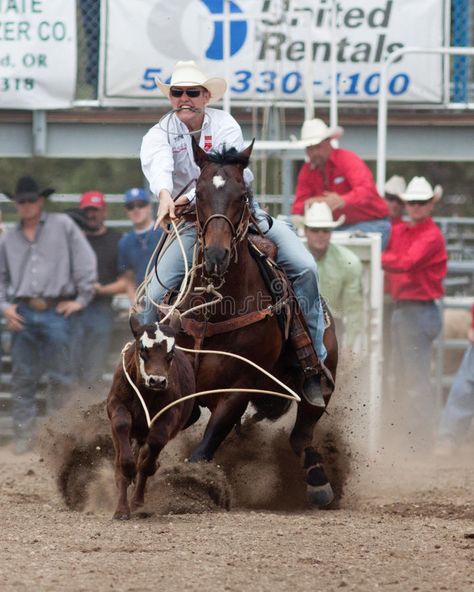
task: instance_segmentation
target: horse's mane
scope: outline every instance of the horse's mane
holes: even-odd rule
[[[206,159],[211,162],[216,164],[225,165],[242,165],[246,167],[248,164],[248,158],[242,156],[240,152],[234,147],[226,149],[225,144],[221,151],[212,151],[206,154]]]

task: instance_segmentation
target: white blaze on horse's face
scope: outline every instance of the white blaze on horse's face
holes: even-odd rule
[[[146,330],[140,338],[140,345],[143,350],[152,350],[155,345],[161,346],[162,344],[166,344],[166,353],[170,354],[173,350],[175,343],[174,337],[166,336],[161,330],[157,322],[156,325],[156,329],[154,334],[151,338]],[[168,377],[162,374],[149,374],[146,370],[145,364],[146,363],[141,354],[139,357],[139,367],[142,378],[147,386],[159,390],[166,389],[168,384]],[[170,362],[164,359],[158,358],[155,363],[163,366],[163,370],[167,371]],[[155,352],[156,356],[164,355],[163,354],[160,347],[160,352]]]
[[[224,186],[226,182],[224,178],[223,177],[219,175],[215,175],[212,180],[214,185],[216,188],[217,189]]]

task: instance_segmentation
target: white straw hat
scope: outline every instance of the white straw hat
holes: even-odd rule
[[[345,223],[345,215],[341,215],[337,221],[334,221],[331,209],[325,202],[311,201],[305,203],[304,225],[309,228],[336,228]]]
[[[329,138],[332,139],[337,139],[343,136],[344,131],[342,127],[337,126],[329,128],[323,120],[316,118],[314,119],[304,121],[301,131],[301,139],[300,144],[302,147],[306,147],[320,144],[323,141]]]
[[[384,193],[399,197],[406,189],[406,182],[404,177],[397,175],[393,175],[385,184],[384,189]]]
[[[415,176],[409,183],[404,193],[400,194],[400,196],[405,202],[416,201],[427,201],[431,199],[437,201],[442,198],[443,190],[440,185],[436,185],[433,189],[430,183],[423,177],[419,177]]]
[[[211,95],[210,102],[217,102],[225,93],[227,86],[226,81],[222,78],[208,78],[203,72],[198,69],[195,62],[191,61],[178,61],[175,66],[174,70],[172,74],[170,84],[166,84],[156,77],[156,83],[164,95],[169,98],[171,87],[184,87],[201,86],[207,89]]]

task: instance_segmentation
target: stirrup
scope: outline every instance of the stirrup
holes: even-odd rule
[[[312,405],[325,408],[326,406],[325,400],[328,400],[335,388],[335,382],[329,369],[320,361],[317,367],[309,367],[304,370],[305,376],[305,380],[303,386],[303,393],[307,401]]]

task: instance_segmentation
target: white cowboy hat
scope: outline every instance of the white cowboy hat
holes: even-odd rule
[[[170,84],[166,84],[156,77],[156,83],[164,95],[169,98],[171,87],[184,87],[201,86],[207,89],[211,95],[210,102],[217,102],[225,93],[227,86],[226,81],[222,78],[208,78],[203,72],[199,70],[194,61],[178,61],[175,66],[174,70],[172,74]]]
[[[309,228],[336,228],[345,223],[345,215],[341,215],[337,221],[334,221],[331,209],[329,207],[325,202],[319,202],[315,201],[311,203],[306,202],[305,206],[304,225]]]
[[[332,139],[338,139],[343,136],[344,131],[342,127],[337,126],[329,128],[323,120],[316,118],[309,120],[305,120],[301,130],[301,139],[300,144],[302,147],[306,147],[320,144],[323,141],[329,138]]]
[[[400,194],[401,199],[407,202],[414,201],[427,201],[433,198],[435,202],[442,198],[443,190],[440,185],[436,185],[433,189],[430,183],[423,177],[419,177],[415,176],[409,183],[406,189],[406,191]]]
[[[398,197],[406,190],[406,183],[405,179],[401,176],[397,175],[393,175],[385,184],[384,189],[384,193],[392,195]]]

